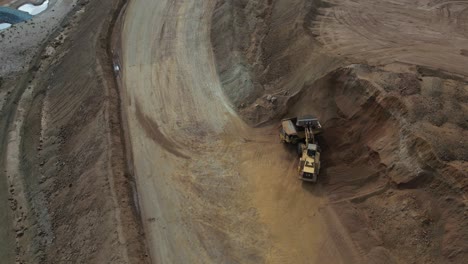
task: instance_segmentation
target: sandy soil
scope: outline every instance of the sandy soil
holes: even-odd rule
[[[230,261],[237,259],[253,262],[258,261],[257,248],[266,242],[260,237],[251,241],[245,238],[255,230],[256,222],[255,212],[250,212],[248,204],[240,202],[246,198],[241,188],[246,183],[232,167],[236,135],[243,128],[223,99],[209,47],[202,44],[208,44],[210,16],[202,15],[213,5],[205,1],[193,3],[144,1],[131,3],[126,14],[123,41],[123,61],[125,92],[123,99],[129,125],[129,131],[142,212],[153,261],[172,263],[191,261],[197,263],[208,261]],[[188,46],[199,47],[193,53]],[[189,18],[179,20],[179,16]]]

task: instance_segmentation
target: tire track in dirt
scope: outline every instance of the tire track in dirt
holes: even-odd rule
[[[234,169],[234,151],[238,146],[234,136],[241,123],[232,115],[223,98],[213,61],[209,43],[210,13],[214,3],[207,1],[196,1],[192,3],[179,1],[146,1],[142,3],[132,2],[129,6],[124,26],[123,49],[123,78],[126,100],[131,102],[126,109],[135,170],[145,228],[153,261],[169,263],[200,263],[213,262],[217,263],[240,259],[250,263],[249,259],[257,259],[255,240],[250,240],[248,234],[252,233],[255,222],[249,210],[242,202],[241,192],[243,183],[239,179],[239,175]],[[158,129],[148,129],[148,123],[157,124]]]
[[[168,140],[160,130],[157,123],[147,116],[143,114],[138,102],[136,102],[136,110],[135,114],[138,121],[146,133],[147,136],[151,138],[160,145],[167,151],[178,157],[184,158],[185,159],[189,159],[190,157],[181,153],[180,151],[173,146],[172,142]]]

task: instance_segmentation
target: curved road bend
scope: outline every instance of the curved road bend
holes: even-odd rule
[[[328,223],[333,218],[325,217],[320,208],[326,203],[316,186],[302,185],[296,178],[295,156],[288,153],[278,141],[275,128],[249,129],[232,111],[223,94],[216,70],[210,42],[210,26],[215,0],[195,0],[191,1],[175,0],[140,0],[130,2],[125,18],[122,41],[123,65],[123,105],[128,123],[127,132],[130,140],[143,220],[152,260],[156,263],[312,263],[325,259],[336,264],[356,257],[352,246],[345,250],[342,245],[352,245],[346,235],[342,236],[337,225],[334,232],[327,232]]]

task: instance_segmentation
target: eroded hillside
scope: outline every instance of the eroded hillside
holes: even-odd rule
[[[230,96],[241,115],[252,124],[270,123],[279,117],[312,113],[318,116],[325,125],[325,133],[319,142],[324,145],[325,165],[321,184],[326,191],[330,206],[335,208],[361,254],[370,261],[377,263],[409,262],[436,263],[451,261],[462,263],[466,256],[465,246],[468,238],[468,227],[464,224],[466,217],[467,164],[468,154],[467,108],[468,88],[466,81],[466,56],[463,48],[466,41],[464,24],[466,3],[445,1],[420,1],[416,3],[404,1],[363,2],[341,1],[296,1],[292,4],[280,1],[220,1],[214,16],[214,21],[227,19],[222,15],[227,8],[233,8],[228,28],[225,23],[219,23],[224,30],[213,26],[212,38],[223,88],[228,94],[241,95],[249,101]]]

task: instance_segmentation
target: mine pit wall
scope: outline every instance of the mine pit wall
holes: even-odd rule
[[[451,260],[461,264],[466,256],[462,248],[468,237],[467,227],[463,224],[465,217],[464,206],[464,195],[466,191],[466,171],[462,168],[453,166],[450,161],[444,161],[434,148],[439,144],[435,139],[427,135],[425,130],[420,128],[427,113],[421,112],[415,113],[415,101],[429,99],[425,97],[424,77],[414,74],[405,74],[388,72],[362,65],[353,65],[333,72],[303,90],[297,99],[291,101],[291,114],[318,113],[324,125],[324,136],[319,140],[324,150],[323,160],[322,183],[328,191],[329,199],[342,217],[343,223],[351,233],[357,245],[367,256],[369,260],[378,263],[385,261],[402,261],[445,262]],[[456,146],[455,144],[451,147],[454,160],[463,161],[468,157],[461,149],[467,146]],[[455,113],[446,120],[449,127],[457,126],[460,117]],[[401,80],[403,85],[395,83],[387,87],[382,85],[389,84],[389,80]],[[368,76],[380,73],[380,79],[369,80]],[[462,137],[463,130],[459,129],[458,139]]]
[[[345,66],[350,62],[325,54],[308,29],[317,13],[322,1],[253,1],[219,0],[213,15],[212,42],[218,69],[225,93],[246,122],[252,125],[277,122],[279,117],[312,113],[318,115],[325,127],[325,133],[320,142],[324,150],[321,183],[327,191],[332,207],[336,209],[359,250],[370,262],[383,263],[422,261],[462,263],[467,256],[463,249],[468,240],[468,227],[464,226],[467,187],[466,162],[468,158],[466,141],[458,141],[468,137],[463,107],[467,97],[466,81],[429,73],[418,67],[411,67],[403,72],[393,72],[364,65]],[[448,132],[454,135],[447,141],[438,141]],[[450,91],[438,95],[438,91]]]
[[[258,125],[269,121],[286,113],[285,103],[305,86],[344,64],[343,60],[320,52],[321,49],[308,29],[309,24],[319,6],[315,1],[261,0],[252,1],[246,0],[219,0],[213,13],[211,40],[221,82],[225,93],[234,107],[239,111],[246,122],[252,125]]]

